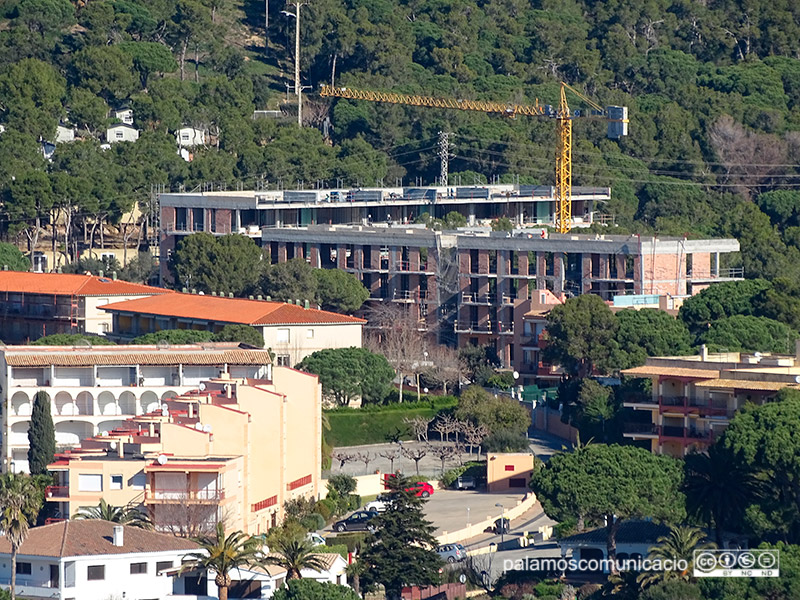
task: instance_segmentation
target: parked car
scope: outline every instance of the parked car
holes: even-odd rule
[[[466,557],[466,550],[462,544],[446,544],[445,545],[439,546],[436,551],[443,560],[449,563],[453,563],[463,561]]]
[[[374,500],[366,504],[364,510],[372,512],[385,512],[393,500],[397,496],[393,492],[388,494],[381,494]]]
[[[320,535],[314,532],[309,532],[306,536],[307,540],[315,546],[326,545],[325,539]]]
[[[462,476],[457,477],[455,488],[459,490],[474,489],[476,488],[475,478],[471,476]]]
[[[377,512],[363,510],[357,511],[345,519],[338,521],[333,525],[333,529],[338,532],[351,531],[373,531],[375,527],[370,525],[370,521],[377,515]]]
[[[416,497],[417,496],[421,497],[426,498],[433,494],[434,490],[433,486],[426,482],[417,482],[403,491],[414,493]]]

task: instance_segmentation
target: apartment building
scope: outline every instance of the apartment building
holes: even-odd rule
[[[509,217],[520,227],[535,225],[553,225],[555,221],[555,191],[553,187],[513,184],[440,186],[430,186],[367,188],[325,188],[306,190],[257,190],[188,192],[159,194],[161,239],[160,237],[161,277],[168,279],[167,258],[181,238],[192,233],[203,231],[219,235],[238,233],[249,236],[261,245],[262,229],[291,228],[320,224],[411,223],[424,212],[435,218],[444,218],[447,213],[455,211],[463,215],[471,226],[503,216]],[[610,188],[575,186],[572,190],[574,227],[587,226],[596,221],[595,210],[597,203],[609,201],[611,192]]]
[[[747,403],[761,404],[771,401],[782,388],[800,388],[800,343],[795,356],[752,353],[708,353],[703,347],[701,354],[693,356],[648,358],[645,365],[622,371],[625,376],[647,378],[652,381],[652,395],[648,398],[632,398],[624,402],[624,407],[629,409],[629,417],[625,425],[624,436],[635,443],[656,453],[682,457],[693,450],[702,450],[714,442],[724,431],[735,414]]]
[[[111,327],[111,318],[109,314],[100,310],[100,306],[120,300],[127,300],[171,293],[169,290],[117,280],[115,273],[107,277],[75,274],[18,272],[2,270],[0,275],[0,338],[6,343],[26,343],[47,335],[63,333],[89,333],[103,335],[109,332]]]
[[[152,412],[159,409],[162,402],[197,387],[203,381],[226,371],[234,377],[269,378],[271,363],[268,351],[240,347],[236,344],[205,344],[180,346],[104,346],[90,347],[10,346],[0,349],[0,386],[3,402],[0,413],[2,461],[2,472],[28,472],[28,432],[33,402],[37,392],[44,391],[50,398],[57,446],[61,448],[77,446],[83,439],[111,431],[123,424],[127,418]]]
[[[425,323],[436,326],[441,341],[458,344],[493,344],[505,366],[515,365],[520,348],[515,339],[515,327],[520,327],[518,304],[531,299],[534,290],[550,291],[557,298],[591,292],[609,301],[616,295],[647,294],[692,295],[714,282],[740,278],[741,272],[721,268],[721,255],[740,249],[735,239],[695,240],[633,236],[551,234],[539,229],[521,229],[502,233],[479,228],[442,232],[415,225],[352,226],[320,225],[294,228],[265,228],[262,233],[263,246],[269,248],[273,263],[302,257],[314,267],[342,269],[355,275],[371,292],[370,302],[393,303],[407,306]]]
[[[262,334],[265,346],[276,352],[276,364],[280,366],[294,366],[311,353],[327,348],[362,347],[363,319],[310,307],[309,302],[297,299],[298,304],[231,298],[220,296],[184,293],[161,297],[155,296],[105,305],[101,308],[112,315],[113,338],[123,340],[167,329],[204,330],[218,332],[227,324],[243,324],[252,326]]]
[[[301,496],[317,497],[321,467],[321,388],[316,377],[284,367],[274,367],[259,378],[236,378],[227,372],[201,383],[197,389],[163,401],[155,411],[129,418],[110,431],[84,440],[79,448],[60,454],[48,468],[57,481],[45,494],[63,518],[72,515],[81,506],[97,505],[101,498],[114,505],[139,505],[148,511],[157,529],[185,536],[205,532],[221,519],[228,529],[258,534],[282,522],[284,501]]]

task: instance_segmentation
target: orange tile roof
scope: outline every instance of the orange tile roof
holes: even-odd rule
[[[178,550],[195,551],[199,546],[194,542],[171,535],[145,530],[130,526],[124,526],[122,546],[113,546],[113,527],[118,524],[101,520],[68,520],[62,522],[31,528],[18,553],[25,556],[70,557],[136,553],[145,553]],[[8,555],[11,551],[10,544],[5,536],[0,536],[0,553]]]
[[[207,321],[253,325],[332,324],[365,323],[365,320],[332,312],[298,306],[292,304],[181,293],[168,296],[153,296],[108,304],[100,307],[104,310],[173,317]]]
[[[95,296],[144,295],[175,293],[170,290],[113,279],[109,277],[99,277],[90,275],[74,274],[18,272],[12,271],[0,271],[0,292],[17,292],[33,294]]]

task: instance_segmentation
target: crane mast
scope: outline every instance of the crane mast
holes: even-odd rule
[[[611,106],[604,109],[567,84],[562,81],[560,91],[560,104],[556,110],[539,104],[538,99],[531,105],[476,100],[456,99],[356,89],[343,87],[339,88],[328,85],[323,85],[320,92],[321,96],[414,106],[452,109],[497,114],[512,118],[518,115],[555,117],[557,122],[556,175],[555,198],[556,203],[555,226],[558,233],[568,233],[572,226],[572,120],[581,117],[599,117],[608,119],[608,137],[616,139],[627,134],[627,107]],[[567,88],[592,107],[592,111],[577,111],[573,114],[569,107],[566,96]]]

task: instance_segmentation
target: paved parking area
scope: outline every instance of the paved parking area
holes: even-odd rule
[[[501,504],[507,509],[515,506],[518,500],[522,500],[524,494],[499,493],[491,494],[473,491],[437,490],[428,500],[425,506],[425,512],[428,519],[432,521],[436,527],[435,536],[445,531],[451,532],[463,528],[469,523],[476,523],[484,520],[488,517],[499,518],[503,510],[495,504]]]

